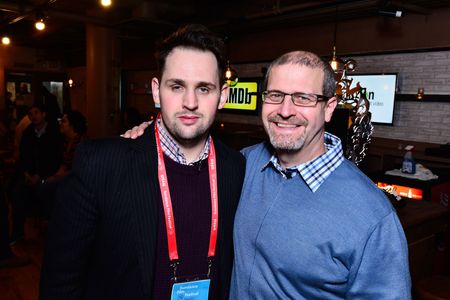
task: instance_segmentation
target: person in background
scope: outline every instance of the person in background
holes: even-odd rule
[[[60,121],[60,132],[64,138],[64,142],[62,162],[56,172],[43,180],[37,192],[39,199],[43,206],[43,216],[47,219],[51,218],[51,213],[53,206],[56,191],[60,184],[61,180],[68,175],[72,168],[72,164],[75,151],[78,145],[87,139],[86,132],[87,134],[87,122],[85,117],[81,112],[74,110],[70,110],[64,113]]]
[[[46,111],[44,107],[39,105],[33,105],[29,110],[28,114],[31,124],[24,130],[21,140],[19,152],[19,159],[18,163],[19,175],[15,184],[12,197],[13,223],[12,237],[11,238],[12,244],[16,241],[24,238],[24,225],[26,214],[30,207],[37,207],[38,211],[41,211],[41,204],[38,200],[37,192],[40,186],[44,183],[46,179],[57,171],[62,161],[63,145],[62,138],[57,128],[50,126],[46,119]]]
[[[45,107],[46,107],[46,114],[47,122],[48,122],[50,126],[54,126],[58,127],[58,120],[61,116],[61,109],[60,109],[56,95],[55,95],[49,91],[47,87],[43,85],[41,85],[39,90],[38,91],[38,96],[34,103],[36,103]]]
[[[31,124],[31,121],[28,115],[28,114],[30,107],[25,106],[21,105],[23,106],[17,106],[16,109],[16,120],[17,124],[14,128],[14,140],[13,159],[15,163],[19,160],[20,152],[20,146],[22,138],[23,133],[27,127]]]
[[[336,105],[334,73],[329,64],[311,52],[295,51],[283,55],[271,63],[264,81],[263,104],[261,116],[265,130],[270,140],[241,150],[246,158],[246,174],[234,226],[234,246],[235,256],[230,295],[231,299],[411,299],[411,282],[409,273],[407,244],[403,230],[393,207],[382,191],[352,163],[344,158],[340,139],[324,131],[324,124],[330,120]],[[137,138],[148,125],[144,123],[125,133],[125,137]]]
[[[7,91],[5,94],[5,103],[6,101],[5,110],[6,114],[3,120],[5,123],[7,130],[8,134],[12,139],[14,136],[14,128],[15,128],[17,124],[16,119],[17,113],[16,104],[12,96],[11,92]]]
[[[80,112],[76,110],[70,110],[65,112],[60,120],[60,132],[64,137],[64,145],[63,160],[56,173],[48,177],[46,181],[51,182],[56,180],[60,180],[66,176],[67,176],[71,169],[72,165],[73,158],[75,150],[79,143],[84,142],[87,138],[86,134],[87,132],[87,124],[86,117]]]
[[[198,294],[204,299],[228,299],[233,257],[232,226],[244,176],[245,162],[241,154],[210,136],[209,131],[218,109],[222,108],[228,96],[228,87],[224,82],[224,43],[202,25],[186,25],[168,37],[160,46],[157,58],[160,76],[152,79],[152,93],[155,102],[161,106],[161,114],[145,132],[143,136],[135,140],[119,138],[88,141],[79,145],[75,155],[72,171],[63,182],[59,190],[50,222],[41,275],[40,299],[176,299],[181,295]]]

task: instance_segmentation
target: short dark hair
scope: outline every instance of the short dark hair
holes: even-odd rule
[[[161,76],[164,70],[167,57],[173,50],[178,47],[203,51],[208,51],[213,53],[217,61],[219,74],[218,74],[220,82],[224,83],[225,57],[225,45],[223,40],[209,30],[206,26],[198,24],[189,24],[181,27],[164,40],[158,47],[158,49],[155,55],[157,61],[159,74]]]
[[[39,111],[43,113],[47,113],[47,109],[48,110],[46,106],[41,103],[35,103],[30,107],[28,109],[28,113],[34,108],[38,109]]]
[[[271,71],[273,67],[282,65],[291,64],[313,68],[318,68],[322,70],[324,74],[324,78],[323,82],[322,91],[323,95],[327,97],[331,97],[335,95],[336,87],[336,83],[333,70],[328,62],[325,61],[315,54],[311,52],[303,51],[294,51],[285,54],[279,57],[272,62],[269,67],[266,73],[264,82],[263,86],[264,90],[266,90]]]
[[[81,135],[86,133],[87,131],[87,124],[86,117],[80,112],[76,110],[70,110],[64,113],[68,116],[67,117],[70,125],[76,133],[77,133]]]

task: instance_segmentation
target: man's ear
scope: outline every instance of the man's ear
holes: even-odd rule
[[[332,97],[327,101],[324,110],[325,108],[325,122],[329,122],[331,119],[333,113],[337,105],[337,99],[336,97]]]
[[[224,84],[221,89],[220,97],[218,107],[218,109],[222,109],[224,106],[229,96],[229,88],[228,84]]]
[[[153,78],[151,83],[152,87],[152,93],[154,102],[156,105],[160,105],[159,85],[159,82],[157,78],[155,77]]]

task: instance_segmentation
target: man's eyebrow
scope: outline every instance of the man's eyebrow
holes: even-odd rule
[[[185,81],[181,79],[174,78],[170,78],[166,80],[165,83],[170,84],[172,84],[185,85]]]
[[[165,84],[175,84],[184,86],[187,84],[185,80],[180,79],[176,78],[170,78],[164,81]],[[202,81],[195,83],[196,88],[197,87],[207,87],[211,89],[214,89],[218,86],[212,82],[205,81]]]
[[[196,85],[199,87],[208,87],[212,89],[217,87],[216,84],[215,84],[211,82],[201,81],[202,82],[198,82]]]

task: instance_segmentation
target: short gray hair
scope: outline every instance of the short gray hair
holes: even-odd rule
[[[289,64],[304,66],[311,68],[318,68],[322,70],[324,74],[324,77],[322,91],[323,95],[327,97],[331,97],[335,95],[336,87],[336,83],[333,70],[328,62],[325,61],[315,54],[311,52],[303,51],[295,51],[284,54],[273,61],[270,65],[265,76],[263,86],[263,90],[266,90],[271,71],[273,67],[278,66]]]

